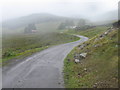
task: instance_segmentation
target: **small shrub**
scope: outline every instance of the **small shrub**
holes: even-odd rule
[[[2,55],[4,59],[6,57],[15,56],[16,55],[14,51],[9,50],[7,51]]]

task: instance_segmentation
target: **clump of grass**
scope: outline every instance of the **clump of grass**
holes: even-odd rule
[[[94,40],[100,36],[98,34],[97,36],[92,38],[88,41],[82,44],[81,45],[86,44],[88,44],[82,49],[80,49],[80,45],[78,47],[74,48],[71,52],[67,57],[64,62],[64,75],[65,87],[70,88],[117,88],[118,86],[118,39],[117,30],[113,30],[107,35],[103,38],[97,41]],[[84,52],[87,52],[87,57],[84,59],[79,61],[81,62],[76,64],[74,61],[74,54],[78,53],[79,54]],[[94,45],[100,45],[96,47]],[[68,63],[68,59],[70,60]]]

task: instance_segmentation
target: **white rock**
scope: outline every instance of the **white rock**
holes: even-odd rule
[[[80,56],[85,58],[87,55],[87,53],[81,53]]]
[[[79,59],[75,59],[75,63],[79,63],[81,61]]]
[[[84,67],[84,71],[87,71],[86,67],[85,69]]]
[[[93,47],[98,47],[102,45],[99,44],[95,44],[97,45],[93,45]]]
[[[109,33],[107,32],[103,33],[106,35]]]
[[[115,45],[115,47],[118,47],[118,45]]]

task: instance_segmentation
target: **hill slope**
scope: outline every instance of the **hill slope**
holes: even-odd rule
[[[28,24],[33,23],[37,24],[51,21],[55,22],[53,21],[57,21],[63,18],[61,18],[61,17],[50,14],[47,14],[43,13],[41,14],[34,14],[22,17],[10,20],[6,21],[3,22],[3,27],[12,28],[17,28],[25,26]]]
[[[117,33],[118,31],[114,29],[110,29],[104,33],[98,35],[92,38],[86,42],[80,45],[73,50],[67,57],[64,62],[64,70],[65,86],[68,88],[114,88],[118,87],[118,38]],[[84,57],[86,58],[81,58],[79,55],[84,53],[88,54]],[[75,63],[76,56],[79,56],[79,57],[76,58],[81,61],[79,63]]]

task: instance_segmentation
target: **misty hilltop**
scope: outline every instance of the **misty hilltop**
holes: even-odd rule
[[[14,19],[8,20],[3,22],[3,27],[12,28],[17,28],[28,25],[28,24],[35,23],[35,24],[47,22],[54,21],[52,22],[57,21],[58,21],[62,19],[61,17],[50,14],[42,13],[40,14],[33,14],[26,16]]]
[[[50,22],[62,21],[66,19],[68,19],[77,20],[82,18],[88,20],[92,22],[100,22],[100,24],[109,23],[112,21],[113,21],[117,20],[118,16],[118,14],[117,10],[112,11],[108,12],[107,12],[103,14],[101,14],[96,17],[85,17],[78,15],[74,16],[76,15],[70,16],[70,14],[67,18],[67,16],[59,16],[51,14],[45,13],[40,13],[32,14],[30,15],[17,18],[8,20],[3,22],[2,25],[3,23],[3,28],[13,28],[11,29],[22,27],[32,23],[37,24],[41,23]]]
[[[112,10],[114,11],[110,11],[103,14],[101,14],[95,17],[94,18],[95,21],[108,21],[117,20],[118,18],[118,10]]]

